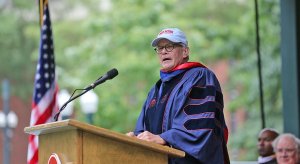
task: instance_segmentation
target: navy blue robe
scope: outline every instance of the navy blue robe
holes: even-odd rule
[[[221,89],[218,80],[212,71],[200,64],[195,67],[195,62],[192,67],[187,65],[191,63],[186,63],[178,69],[167,73],[161,72],[161,78],[152,88],[149,93],[137,122],[135,131],[135,135],[147,131],[158,135],[166,141],[169,146],[184,151],[187,155],[183,158],[169,158],[169,163],[178,163],[187,164],[191,163],[224,164],[230,163],[226,145],[228,135],[223,112],[223,98]]]

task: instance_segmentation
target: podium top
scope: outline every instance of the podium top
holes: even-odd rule
[[[91,133],[114,140],[137,146],[139,146],[145,148],[168,155],[172,157],[184,157],[186,153],[180,150],[165,146],[154,143],[149,142],[132,137],[127,136],[127,135],[116,132],[103,128],[92,125],[75,120],[71,119],[67,120],[53,122],[24,128],[25,133],[31,134],[34,135],[38,135],[52,133],[69,130],[74,130],[76,129]]]

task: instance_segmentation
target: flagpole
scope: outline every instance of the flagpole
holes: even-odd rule
[[[42,27],[43,23],[43,18],[44,6],[43,8],[44,4],[44,0],[39,0],[39,15],[40,13],[39,17],[40,15],[39,19],[40,23],[40,29]]]

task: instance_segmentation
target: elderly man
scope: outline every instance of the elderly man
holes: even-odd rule
[[[162,30],[152,42],[155,51],[161,66],[160,72],[160,78],[153,86],[149,93],[137,122],[135,131],[127,133],[127,135],[136,137],[143,140],[163,145],[167,145],[186,152],[185,158],[170,158],[168,163],[185,164],[192,164],[196,163],[207,164],[225,164],[230,163],[226,145],[228,133],[224,118],[223,109],[224,106],[222,92],[218,80],[213,72],[199,62],[188,62],[189,58],[189,51],[188,42],[184,33],[177,28],[168,28]]]
[[[299,146],[299,141],[294,135],[289,133],[284,133],[286,134],[282,134],[274,140],[272,144],[275,151],[276,157],[278,164],[297,164],[298,162],[299,149],[298,144]]]
[[[272,143],[279,134],[275,129],[267,128],[263,129],[262,129],[259,134],[258,137],[257,147],[259,155],[258,159],[258,163],[261,164],[274,164],[278,163],[276,161],[275,153],[273,150]]]

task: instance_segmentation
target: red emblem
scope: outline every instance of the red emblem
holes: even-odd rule
[[[152,99],[149,105],[149,109],[150,108],[154,107],[156,103],[156,99]]]
[[[52,153],[48,160],[48,164],[61,164],[61,162],[57,154],[56,153]]]
[[[166,34],[173,34],[173,31],[171,30],[164,30],[160,32],[159,35]]]

